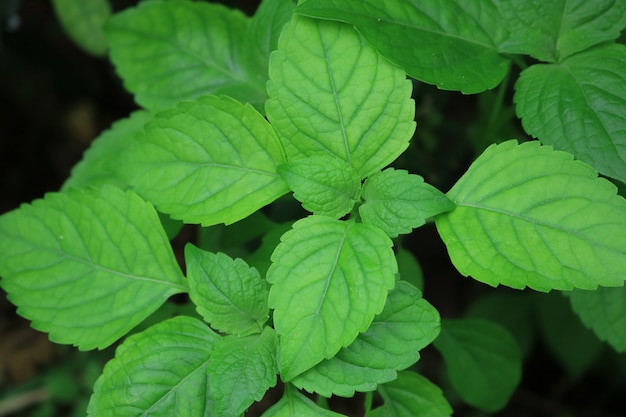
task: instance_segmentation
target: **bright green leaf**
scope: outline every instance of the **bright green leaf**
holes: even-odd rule
[[[284,393],[280,401],[267,410],[261,417],[339,417],[343,415],[321,408],[308,398],[303,395],[295,389],[290,384],[286,384]]]
[[[201,250],[189,243],[185,248],[185,257],[190,290],[189,294],[198,311],[207,322],[214,328],[222,332],[239,335],[244,335],[261,332],[269,316],[269,310],[267,305],[268,291],[265,280],[263,280],[256,269],[250,267],[241,259],[233,259],[222,253],[215,254]]]
[[[360,38],[352,27],[336,22],[317,21],[301,17],[295,17],[283,30],[277,51],[272,54],[270,62],[270,80],[267,85],[269,98],[266,104],[267,115],[284,145],[289,160],[322,154],[331,154],[342,159],[352,166],[362,178],[394,161],[407,147],[415,129],[413,101],[410,97],[412,88],[403,71],[390,64]]]
[[[452,385],[464,401],[473,406],[486,411],[496,411],[504,407],[515,390],[521,378],[522,358],[519,347],[511,335],[502,327],[494,323],[479,319],[443,320],[440,336],[434,342],[435,347],[442,353]]]
[[[125,156],[126,161],[124,174],[140,195],[155,204],[159,210],[187,223],[199,223],[206,225],[235,222],[254,212],[287,192],[287,186],[276,172],[276,166],[285,161],[282,148],[273,130],[264,118],[249,105],[243,105],[227,97],[206,96],[195,101],[183,102],[174,109],[157,114]]]
[[[59,343],[71,343],[84,350],[107,347],[152,313],[171,295],[187,291],[187,287],[168,241],[153,207],[131,192],[125,193],[113,187],[106,187],[93,192],[74,190],[64,193],[51,193],[29,205],[25,205],[0,217],[0,282],[21,315],[31,320],[33,328],[50,333],[50,340]]]
[[[400,278],[410,283],[416,287],[421,291],[423,291],[424,284],[423,279],[423,273],[420,265],[413,253],[401,247],[396,250],[396,257]]]
[[[564,60],[558,64],[548,65],[534,65],[523,71],[515,86],[516,91],[514,99],[517,112],[526,131],[544,143],[574,154],[576,158],[588,163],[603,174],[626,182],[626,70],[626,46],[615,44],[595,48]]]
[[[309,0],[297,8],[295,12],[308,16],[342,21],[352,24],[380,53],[401,67],[412,77],[446,90],[458,90],[469,95],[493,88],[499,84],[508,70],[509,61],[498,53],[498,46],[507,38],[507,32],[494,1],[422,0],[363,0],[356,2],[352,0]]]
[[[431,185],[425,183],[422,177],[418,175],[410,174],[406,171],[390,168],[380,172],[376,173],[367,179],[363,186],[362,198],[366,201],[359,208],[359,213],[364,223],[369,223],[381,228],[391,237],[395,237],[399,234],[406,234],[425,223],[427,219],[443,212],[454,210],[455,205],[445,195]]]
[[[96,417],[168,417],[172,416],[189,417],[212,415],[212,402],[209,386],[211,377],[207,372],[214,346],[219,342],[220,336],[199,320],[184,316],[179,316],[157,324],[138,334],[131,336],[117,348],[115,358],[107,363],[102,374],[94,386],[94,392],[88,405],[88,415]]]
[[[538,290],[583,288],[592,289],[598,286],[621,286],[626,278],[624,271],[626,256],[626,201],[616,194],[616,187],[605,179],[599,179],[595,170],[582,162],[573,160],[571,155],[531,142],[518,145],[516,141],[510,141],[497,145],[492,145],[475,161],[466,173],[447,194],[457,205],[456,210],[436,217],[437,228],[448,249],[452,262],[461,273],[493,286],[501,284],[520,289],[526,286]]]
[[[111,6],[108,0],[92,0],[88,1],[80,0],[53,0],[52,2],[57,16],[64,29],[75,43],[88,53],[97,56],[102,56],[106,54],[107,50],[107,45],[104,34],[103,28],[105,23],[111,15]]]
[[[278,339],[273,329],[267,327],[262,334],[248,337],[226,336],[216,344],[208,367],[210,391],[214,402],[215,416],[232,417],[241,415],[253,402],[261,400],[267,390],[275,385],[277,380],[278,367],[276,361],[276,354],[278,346]]]
[[[452,416],[453,411],[449,404],[443,395],[440,388],[433,384],[427,379],[420,375],[409,371],[398,372],[398,379],[387,383],[378,387],[378,390],[385,401],[383,406],[376,409],[371,413],[371,417],[413,417],[417,416],[440,417],[448,417]]]
[[[394,287],[397,267],[390,239],[379,229],[370,225],[338,220],[323,216],[310,216],[295,223],[292,229],[284,235],[272,256],[273,263],[267,273],[267,279],[271,284],[269,306],[275,310],[273,317],[276,330],[280,337],[281,376],[284,381],[288,381],[323,360],[334,356],[341,348],[353,342],[357,335],[368,327],[376,314],[382,311],[389,290]]]
[[[294,197],[302,202],[304,208],[315,214],[338,218],[348,213],[352,208],[357,199],[361,184],[358,173],[348,164],[343,160],[330,155],[320,155],[288,162],[279,166],[277,171],[287,183],[294,192]]]
[[[292,382],[297,387],[329,397],[333,394],[348,397],[352,396],[355,391],[373,391],[379,384],[396,379],[396,371],[404,369],[418,361],[420,350],[432,342],[438,335],[440,328],[440,316],[436,309],[422,298],[421,291],[405,281],[399,281],[395,288],[390,292],[383,311],[375,317],[369,328],[358,336],[353,343],[339,351],[337,355],[320,363],[296,377]]]

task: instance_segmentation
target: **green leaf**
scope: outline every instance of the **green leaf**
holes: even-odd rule
[[[501,45],[501,52],[520,54],[529,54],[542,61],[555,62],[600,43],[616,39],[626,24],[626,2],[611,0],[588,1],[584,0],[556,0],[550,1],[532,0],[526,1],[502,0],[498,4],[501,13],[510,29],[511,37]]]
[[[141,416],[162,417],[170,416],[193,417],[206,414],[208,410],[212,410],[212,401],[208,386],[212,377],[207,372],[214,348],[221,338],[198,319],[184,316],[180,316],[159,323],[138,334],[131,336],[117,348],[115,358],[107,363],[102,374],[94,386],[94,392],[88,405],[88,415],[100,417],[137,417]]]
[[[200,223],[205,226],[220,223],[230,224],[244,218],[287,192],[287,186],[276,172],[276,166],[284,161],[284,155],[280,144],[271,127],[264,118],[249,105],[243,105],[227,97],[206,96],[195,101],[183,102],[174,109],[157,114],[152,122],[147,125],[125,157],[124,175],[130,183],[134,185],[138,193],[156,205],[159,210],[187,223]]]
[[[145,2],[116,14],[106,25],[106,35],[110,48],[110,56],[127,89],[135,94],[136,101],[142,106],[151,110],[160,110],[171,107],[180,101],[190,99],[209,94],[228,95],[241,101],[250,103],[261,109],[266,97],[265,84],[249,73],[242,63],[240,55],[244,45],[244,38],[249,26],[249,20],[241,11],[203,2],[179,1],[155,1]]]
[[[607,342],[618,352],[626,352],[626,287],[620,287],[618,288],[599,288],[594,291],[588,291],[576,290],[570,293],[569,296],[572,308],[585,326],[594,331],[598,338]]]
[[[188,291],[187,287],[168,241],[153,207],[131,192],[125,193],[113,187],[106,187],[93,192],[74,190],[64,193],[51,193],[29,205],[25,205],[0,217],[0,273],[2,286],[18,309],[18,313],[31,320],[33,328],[50,333],[50,340],[59,343],[71,343],[84,350],[109,346],[152,313],[171,295]]]
[[[578,54],[552,65],[534,65],[523,71],[515,86],[516,92],[514,98],[517,113],[522,120],[523,127],[530,135],[539,138],[541,142],[572,153],[579,159],[590,164],[603,174],[626,182],[626,96],[626,46],[617,44],[599,47]]]
[[[284,393],[280,401],[267,410],[261,417],[338,417],[343,415],[321,408],[308,398],[303,395],[295,389],[290,384],[286,384]]]
[[[116,121],[109,130],[104,132],[94,140],[80,162],[73,167],[71,175],[62,186],[62,191],[71,188],[100,187],[104,185],[112,185],[122,189],[129,187],[126,181],[121,177],[119,173],[122,162],[121,156],[130,146],[134,137],[141,131],[146,123],[151,120],[151,113],[144,111],[135,111],[127,118]]]
[[[400,278],[410,283],[416,287],[421,291],[423,291],[424,282],[423,281],[423,273],[420,265],[418,261],[412,253],[406,249],[399,247],[396,251],[396,257]]]
[[[226,417],[241,415],[253,402],[261,400],[266,390],[274,386],[277,380],[278,367],[276,361],[276,355],[278,344],[278,339],[273,329],[267,327],[262,334],[248,337],[226,336],[216,344],[208,367],[210,392],[214,401],[215,415]]]
[[[422,298],[421,291],[405,281],[399,281],[395,288],[390,291],[383,311],[375,317],[369,328],[358,336],[353,343],[339,351],[337,355],[320,363],[296,377],[292,382],[297,387],[329,397],[333,394],[351,398],[355,391],[372,391],[379,384],[393,380],[397,375],[396,371],[404,369],[418,361],[420,350],[432,342],[438,335],[440,328],[440,316],[436,309]]]
[[[520,289],[526,286],[538,290],[583,288],[592,289],[598,286],[621,286],[626,278],[623,268],[626,258],[626,201],[616,194],[616,187],[608,181],[598,178],[595,170],[581,161],[573,161],[571,155],[531,142],[518,145],[516,141],[510,141],[497,145],[492,145],[476,160],[465,174],[447,194],[457,205],[456,210],[436,217],[437,228],[448,249],[452,262],[461,273],[493,286],[501,284]]]
[[[270,60],[270,80],[267,85],[269,98],[266,104],[267,115],[284,145],[289,161],[321,154],[336,156],[350,164],[362,178],[394,161],[407,147],[415,129],[414,116],[414,101],[410,98],[412,88],[403,71],[390,64],[360,38],[352,27],[335,22],[316,21],[296,16],[284,29],[280,38],[278,50],[273,53]]]
[[[443,356],[452,385],[464,401],[473,406],[486,411],[494,412],[504,407],[515,390],[521,378],[522,359],[520,349],[511,335],[502,327],[494,323],[479,319],[443,320],[441,332],[434,344]]]
[[[371,413],[371,417],[413,417],[417,416],[440,417],[448,417],[452,416],[453,411],[449,404],[443,395],[440,388],[433,384],[427,379],[420,375],[409,371],[398,372],[398,379],[387,383],[377,388],[384,400],[384,405],[376,409]]]
[[[337,20],[352,24],[380,53],[401,67],[412,77],[445,90],[458,90],[466,94],[478,93],[495,87],[502,81],[508,69],[509,61],[498,53],[498,46],[507,38],[507,30],[493,0],[478,1],[434,0],[364,0],[357,2],[350,0],[309,0],[296,8],[297,13],[312,17]]]
[[[108,0],[93,0],[89,1],[79,0],[53,0],[53,5],[57,16],[63,28],[75,43],[84,50],[89,53],[96,56],[104,56],[107,51],[107,45],[104,34],[103,28],[105,23],[111,15],[111,6]]]
[[[334,356],[341,348],[353,342],[357,335],[368,327],[376,314],[382,311],[389,290],[394,287],[397,267],[390,239],[379,229],[370,225],[341,221],[323,216],[310,216],[295,223],[292,229],[284,235],[272,256],[273,263],[267,273],[267,280],[272,284],[269,301],[270,308],[275,309],[273,317],[276,330],[280,337],[281,376],[284,381],[288,381],[323,360]]]
[[[447,211],[453,210],[455,206],[445,195],[431,185],[425,183],[422,177],[418,175],[410,174],[406,171],[390,168],[380,172],[376,173],[367,179],[363,186],[362,198],[366,201],[359,208],[359,213],[364,223],[369,223],[381,228],[391,237],[409,233],[414,229],[425,224],[427,219]]]
[[[331,155],[319,155],[288,162],[279,166],[277,171],[294,192],[294,197],[302,202],[304,208],[315,214],[338,218],[350,212],[358,197],[361,185],[358,173],[348,164],[344,161]]]
[[[241,259],[233,259],[222,253],[215,254],[201,250],[189,243],[185,248],[185,257],[190,290],[189,294],[201,316],[214,328],[224,333],[240,335],[246,335],[254,333],[260,333],[269,317],[269,309],[267,304],[268,292],[265,281],[261,277],[256,269],[250,267]]]

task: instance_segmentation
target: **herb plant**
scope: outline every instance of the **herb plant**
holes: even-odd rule
[[[83,351],[120,344],[95,385],[88,409],[89,416],[240,416],[280,380],[284,383],[283,397],[262,416],[339,416],[302,392],[349,397],[365,392],[365,416],[450,416],[453,410],[439,388],[414,370],[420,350],[432,343],[445,359],[449,381],[463,401],[487,412],[504,407],[521,379],[522,350],[510,332],[495,322],[474,318],[443,320],[405,268],[413,260],[399,237],[433,220],[458,272],[489,285],[541,291],[562,290],[583,323],[619,352],[625,351],[626,205],[613,182],[626,182],[626,46],[614,42],[626,24],[626,4],[622,1],[558,1],[310,0],[306,1],[264,0],[251,18],[236,10],[204,2],[153,0],[94,21],[106,20],[105,39],[114,67],[141,108],[97,138],[61,189],[0,217],[0,283],[20,312],[55,342],[74,345]],[[532,141],[507,140],[487,147],[446,194],[425,182],[422,176],[389,166],[407,149],[416,129],[411,79],[470,95],[505,86],[515,67],[522,71],[515,84],[514,107]],[[139,332],[131,331],[176,294],[187,294],[197,313],[166,319]],[[184,274],[169,243],[183,224],[199,225],[198,239],[184,248]],[[292,193],[305,211],[291,210]],[[60,13],[73,3],[56,1]]]

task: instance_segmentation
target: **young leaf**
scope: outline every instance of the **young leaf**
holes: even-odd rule
[[[332,154],[349,163],[363,178],[391,163],[406,149],[415,129],[413,101],[410,97],[412,88],[403,71],[390,64],[360,38],[352,27],[336,22],[317,21],[297,16],[284,28],[277,51],[270,58],[270,80],[267,85],[269,98],[266,104],[267,115],[284,145],[289,161],[320,154]]]
[[[598,178],[595,170],[582,162],[573,160],[570,155],[530,141],[519,146],[515,140],[496,145],[492,145],[476,160],[465,174],[447,194],[457,205],[454,211],[436,217],[437,228],[448,249],[452,262],[461,273],[493,286],[501,284],[520,289],[526,286],[541,291],[578,288],[592,289],[598,286],[621,286],[625,278],[623,267],[626,260],[626,201],[616,194],[616,187],[608,181]]]
[[[401,67],[412,77],[446,90],[458,90],[466,94],[478,93],[495,87],[502,81],[508,69],[508,59],[498,54],[498,46],[507,38],[507,30],[493,1],[487,0],[466,2],[451,0],[387,0],[363,0],[356,2],[349,0],[309,0],[297,7],[296,12],[306,16],[337,20],[352,24],[380,53]]]
[[[102,374],[97,381],[87,410],[89,416],[106,417],[132,417],[142,415],[157,417],[175,416],[188,417],[211,414],[213,404],[209,388],[211,376],[207,373],[214,347],[219,343],[220,337],[198,319],[184,316],[180,316],[159,323],[138,334],[131,336],[117,348],[115,358],[107,363]]]
[[[277,171],[294,192],[294,197],[302,202],[304,208],[315,214],[338,218],[348,213],[352,208],[357,199],[361,184],[358,173],[348,164],[344,161],[331,155],[319,155],[288,162],[277,167]]]
[[[241,259],[233,259],[222,253],[215,254],[201,250],[189,243],[185,248],[185,257],[190,290],[189,294],[199,313],[214,328],[222,332],[239,335],[246,335],[254,333],[260,333],[269,316],[269,310],[267,305],[268,291],[265,280],[263,280],[256,269],[250,267]]]
[[[396,249],[396,257],[400,278],[410,283],[416,287],[421,291],[423,291],[424,284],[423,279],[423,273],[420,265],[413,253],[401,247]]]
[[[585,326],[593,330],[599,339],[606,341],[618,352],[626,352],[626,287],[620,287],[616,288],[599,288],[594,291],[588,291],[576,290],[570,293],[569,296],[572,308],[579,317]]]
[[[104,185],[112,185],[122,189],[128,188],[128,184],[119,174],[122,161],[121,157],[124,151],[128,149],[135,135],[142,131],[143,127],[152,117],[150,113],[145,111],[136,111],[127,118],[116,121],[110,128],[94,140],[80,162],[73,167],[71,175],[62,186],[62,191],[71,188],[100,187]]]
[[[413,417],[417,416],[440,417],[448,417],[452,416],[453,411],[449,404],[443,395],[441,389],[422,376],[413,372],[408,371],[398,372],[398,378],[377,388],[384,400],[384,405],[376,409],[371,413],[371,417]]]
[[[552,65],[534,65],[523,71],[515,86],[516,91],[514,99],[517,112],[525,129],[530,135],[539,138],[541,142],[572,153],[579,159],[590,164],[603,174],[626,182],[626,98],[626,46],[617,44],[598,47],[578,54]]]
[[[427,219],[447,211],[452,211],[456,205],[437,189],[426,183],[420,175],[409,174],[407,171],[390,168],[380,172],[376,173],[367,179],[363,186],[362,198],[366,201],[359,208],[359,212],[364,223],[369,223],[381,228],[391,237],[395,237],[399,234],[410,233],[413,229],[425,224]]]
[[[107,347],[152,313],[171,295],[186,292],[187,287],[165,234],[153,207],[131,192],[124,192],[111,186],[92,192],[72,190],[66,193],[51,193],[29,205],[25,205],[0,217],[0,276],[4,277],[0,282],[21,315],[31,320],[33,328],[50,333],[50,340],[59,343],[71,343],[83,350]]]
[[[478,319],[443,320],[440,336],[434,341],[434,346],[442,353],[452,385],[464,401],[471,405],[483,410],[493,412],[504,407],[515,390],[521,378],[521,371],[522,359],[520,349],[511,335],[502,327],[494,323]]]
[[[280,144],[271,127],[264,118],[249,105],[243,105],[227,97],[206,96],[194,101],[183,102],[174,109],[157,114],[152,122],[147,125],[125,157],[124,175],[140,194],[157,206],[159,210],[187,223],[198,223],[208,225],[238,221],[279,197],[289,190],[276,171],[276,166],[284,161],[284,155]]]
[[[318,406],[312,401],[293,388],[290,384],[286,384],[284,393],[280,401],[274,405],[263,414],[262,417],[343,417],[343,414],[338,414],[329,410],[323,409]]]
[[[353,342],[359,332],[364,331],[384,306],[388,290],[394,287],[397,267],[390,239],[379,229],[370,225],[341,221],[323,216],[312,216],[295,222],[292,229],[285,234],[272,256],[273,263],[267,273],[267,280],[273,284],[270,290],[269,306],[275,310],[273,317],[276,330],[280,337],[281,377],[287,382],[324,359],[334,356],[341,348]]]
[[[209,94],[228,95],[239,100],[254,104],[258,108],[262,108],[266,96],[264,83],[252,76],[241,62],[240,53],[244,45],[244,36],[250,23],[244,14],[235,9],[229,9],[221,5],[202,2],[178,1],[148,1],[114,15],[106,25],[106,35],[110,48],[111,58],[127,89],[135,94],[136,101],[145,108],[155,111],[170,108],[180,101],[190,99]]]
[[[76,0],[53,0],[53,5],[57,16],[64,29],[76,44],[89,53],[96,56],[102,56],[106,54],[107,46],[103,30],[104,24],[111,15],[111,7],[108,0],[94,0],[90,1]]]
[[[348,397],[353,396],[355,391],[372,391],[379,384],[396,379],[396,371],[409,367],[420,359],[419,351],[433,341],[438,335],[440,328],[440,316],[436,309],[422,298],[421,291],[405,281],[399,281],[394,289],[390,291],[383,311],[375,317],[369,328],[358,336],[353,343],[339,351],[336,356],[325,360],[293,379],[292,383],[297,387],[329,397],[333,394]]]
[[[498,3],[499,9],[506,22],[511,34],[510,38],[501,45],[501,52],[520,54],[528,54],[542,61],[556,62],[596,44],[616,39],[626,24],[626,3],[613,0],[602,0],[591,2],[584,0],[563,0],[551,1],[531,0],[527,1],[503,0]]]

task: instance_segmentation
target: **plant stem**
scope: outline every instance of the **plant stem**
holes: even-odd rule
[[[373,392],[370,391],[365,393],[365,397],[364,402],[365,413],[364,416],[366,417],[370,414],[373,400]]]

